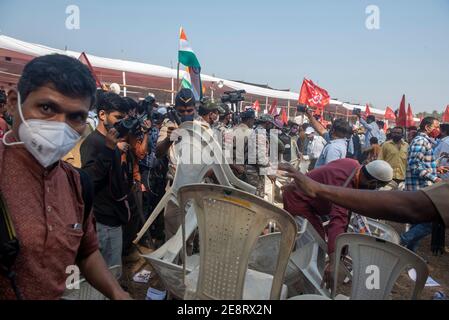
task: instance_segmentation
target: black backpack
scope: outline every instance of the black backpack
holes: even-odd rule
[[[0,190],[0,276],[6,277],[10,282],[13,290],[16,296],[17,300],[22,300],[22,296],[18,287],[17,286],[16,273],[12,270],[17,257],[20,252],[20,242],[16,235],[12,220],[5,200]],[[82,190],[82,195],[84,203],[84,219],[83,223],[87,220],[92,208],[93,202],[93,185],[88,175],[83,170],[77,169],[80,175],[81,186]]]

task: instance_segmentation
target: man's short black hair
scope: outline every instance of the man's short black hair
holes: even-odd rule
[[[376,120],[374,115],[368,115],[367,117],[367,121],[370,121],[375,122]]]
[[[449,136],[449,123],[442,123],[444,124],[440,124],[440,129],[442,133],[443,133],[447,136]]]
[[[430,126],[435,122],[433,121],[439,120],[434,117],[426,117],[421,121],[419,129],[421,130],[419,131],[425,131],[426,126]]]
[[[395,127],[390,131],[395,130],[401,130],[403,134],[404,132],[404,128],[400,126],[397,126]]]
[[[371,137],[370,140],[370,144],[373,145],[374,144],[378,144],[379,142],[377,137]]]
[[[98,100],[96,104],[97,114],[98,114],[103,110],[107,113],[109,113],[117,111],[125,113],[128,113],[130,109],[129,104],[123,98],[116,94],[112,92],[103,92],[105,93],[100,93],[97,97]]]
[[[343,138],[348,138],[351,134],[352,136],[352,130],[349,124],[346,120],[340,118],[335,120],[334,121],[331,128],[331,129],[338,137]]]
[[[30,93],[44,86],[53,86],[55,90],[64,95],[73,98],[89,98],[91,102],[90,107],[94,104],[95,100],[96,87],[96,83],[89,69],[77,59],[65,55],[53,54],[35,58],[26,65],[19,80],[18,89],[22,103],[26,100]]]
[[[129,97],[125,97],[121,98],[128,104],[128,109],[129,111],[134,110],[136,110],[136,112],[141,113],[142,109],[138,103],[133,99]]]
[[[379,120],[376,122],[379,127],[379,128],[383,129],[385,125],[385,122],[380,120]]]

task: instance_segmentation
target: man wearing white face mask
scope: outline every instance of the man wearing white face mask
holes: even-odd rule
[[[21,248],[11,269],[16,273],[15,285],[0,272],[0,300],[17,298],[32,299],[60,299],[66,288],[67,270],[76,265],[87,280],[101,292],[111,299],[122,299],[129,298],[109,271],[98,249],[98,242],[91,215],[88,210],[85,215],[84,192],[80,173],[68,164],[59,160],[77,143],[86,125],[87,114],[94,101],[95,83],[88,69],[76,59],[61,55],[52,55],[36,58],[26,65],[18,84],[18,106],[14,113],[13,127],[0,144],[0,190],[3,200],[2,206],[7,208]]]

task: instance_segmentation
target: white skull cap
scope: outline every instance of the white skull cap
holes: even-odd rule
[[[368,173],[374,178],[380,181],[385,182],[390,182],[393,178],[393,170],[390,164],[382,160],[376,160],[367,164],[365,167]]]

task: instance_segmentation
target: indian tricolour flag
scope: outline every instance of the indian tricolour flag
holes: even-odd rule
[[[199,62],[188,41],[185,33],[183,27],[180,30],[180,39],[179,46],[178,59],[180,63],[187,67],[187,74],[184,74],[181,84],[182,87],[191,89],[197,101],[202,100],[202,86],[200,73],[201,71],[201,67]]]

